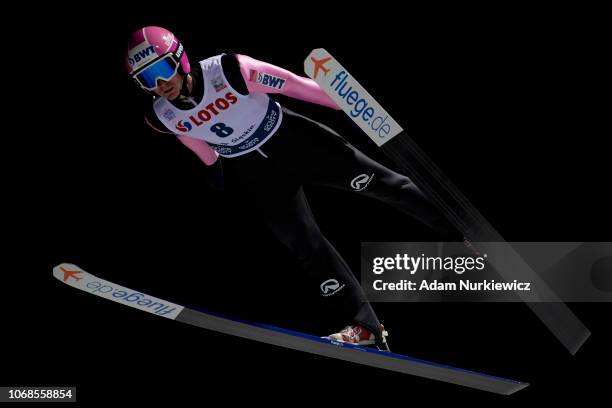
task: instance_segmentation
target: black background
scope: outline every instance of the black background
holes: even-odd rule
[[[142,122],[139,93],[125,74],[123,58],[128,35],[142,25],[165,25],[183,41],[192,62],[223,52],[243,53],[303,74],[302,62],[312,48],[324,47],[342,63],[423,148],[508,241],[610,241],[608,130],[602,129],[604,49],[596,14],[569,10],[395,10],[376,5],[349,10],[316,3],[294,11],[275,5],[177,5],[158,15],[124,10],[53,10],[58,16],[47,35],[68,45],[61,54],[50,44],[48,54],[34,65],[42,82],[54,67],[62,73],[36,92],[46,97],[48,118],[39,151],[44,157],[36,171],[46,205],[29,240],[42,240],[37,256],[14,253],[18,261],[42,260],[33,275],[43,291],[24,309],[29,317],[13,314],[7,318],[14,329],[6,339],[1,383],[9,385],[77,385],[80,403],[186,399],[203,404],[219,399],[229,404],[408,404],[421,397],[432,402],[454,401],[520,404],[528,401],[606,396],[610,378],[596,372],[609,367],[609,304],[570,304],[594,335],[573,358],[523,304],[374,304],[390,333],[394,352],[530,382],[532,386],[511,397],[504,397],[243,340],[166,320],[75,291],[54,280],[49,272],[59,262],[71,262],[96,275],[154,295],[307,332],[325,334],[329,324],[322,306],[304,289],[305,281],[290,254],[255,220],[241,216],[242,209],[207,187],[201,162],[175,139],[151,133]],[[385,205],[358,196],[321,188],[307,188],[307,195],[322,230],[358,274],[360,241],[419,241],[433,238],[426,229]],[[388,163],[371,142],[342,113],[277,96],[279,102],[331,126],[372,157]],[[39,206],[26,199],[17,218],[28,218]],[[309,8],[317,6],[329,8],[321,18]],[[31,241],[18,247],[32,249]]]

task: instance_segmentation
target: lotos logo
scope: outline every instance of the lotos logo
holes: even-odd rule
[[[350,185],[355,191],[361,191],[368,187],[368,186],[373,179],[374,177],[374,173],[370,174],[372,175],[362,174],[360,175],[351,180]]]
[[[272,88],[280,90],[283,88],[287,80],[276,76],[274,76],[269,74],[258,72],[255,70],[250,70],[250,81]]]
[[[329,279],[322,283],[320,286],[322,292],[322,296],[329,296],[333,295],[341,290],[345,285],[346,284],[341,284],[335,279]]]
[[[181,120],[175,125],[176,129],[182,132],[188,132],[192,130],[192,126],[189,122]]]
[[[150,45],[146,45],[149,43],[144,43],[139,46],[129,51],[128,57],[128,61],[129,65],[136,69],[137,67],[154,58],[157,57],[154,46]]]
[[[179,130],[185,132],[190,131],[193,127],[190,125],[200,126],[211,120],[214,117],[220,114],[221,112],[226,110],[238,102],[237,97],[230,92],[227,92],[224,97],[217,98],[214,102],[207,105],[196,114],[189,116],[190,123],[186,121],[179,121],[175,127]]]

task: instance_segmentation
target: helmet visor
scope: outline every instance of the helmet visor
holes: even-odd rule
[[[133,77],[139,84],[143,88],[152,92],[157,86],[157,81],[161,79],[166,81],[171,79],[177,72],[179,64],[174,58],[172,54],[168,54],[155,61],[137,72]]]

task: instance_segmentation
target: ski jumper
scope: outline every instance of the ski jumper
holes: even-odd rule
[[[251,207],[251,213],[256,214],[297,258],[301,267],[312,281],[318,293],[329,306],[329,311],[345,322],[362,325],[380,337],[380,323],[355,276],[345,261],[321,232],[308,205],[303,185],[320,185],[357,193],[383,201],[446,235],[452,234],[454,229],[410,179],[389,169],[366,156],[330,128],[280,106],[267,95],[278,93],[337,109],[337,105],[313,81],[272,65],[241,55],[226,55],[213,57],[200,62],[201,72],[193,71],[194,80],[203,90],[200,96],[196,91],[191,106],[181,109],[164,98],[156,98],[153,104],[154,115],[147,115],[147,122],[156,129],[163,127],[172,132],[207,165],[213,165],[221,155],[226,189],[235,197]],[[230,85],[228,79],[228,71],[234,72]]]

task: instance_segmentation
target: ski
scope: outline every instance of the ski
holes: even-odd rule
[[[199,311],[136,291],[99,278],[83,270],[74,264],[63,263],[52,269],[54,277],[70,286],[121,304],[163,317],[218,332],[283,347],[379,368],[450,383],[499,394],[509,395],[528,386],[528,383],[513,380],[453,367],[376,349],[353,345],[260,323],[252,322],[221,315],[216,313]]]
[[[514,279],[531,282],[537,290],[529,293],[515,292],[573,355],[591,335],[586,327],[493,227],[407,134],[400,126],[356,80],[324,49],[320,48],[312,51],[304,61],[304,69],[306,74],[315,81],[398,167],[400,171],[412,179],[415,184],[430,197],[436,206],[478,251],[489,255],[488,261],[503,278],[510,282]],[[540,301],[547,298],[547,302]]]

